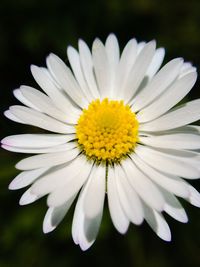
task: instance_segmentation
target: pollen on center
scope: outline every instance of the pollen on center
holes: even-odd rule
[[[139,125],[135,113],[132,112],[129,105],[125,105],[123,101],[108,100],[106,97],[105,99],[101,101],[98,99],[90,103],[87,109],[84,109],[82,113],[79,118],[76,128],[76,134],[77,138],[78,146],[83,153],[90,159],[95,160],[99,162],[109,162],[107,163],[119,162],[130,153],[133,151],[138,141],[138,127]]]

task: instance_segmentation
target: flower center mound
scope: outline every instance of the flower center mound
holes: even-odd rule
[[[108,100],[107,97],[101,101],[98,99],[90,103],[87,109],[84,109],[78,121],[76,128],[76,134],[78,142],[79,147],[84,154],[90,159],[94,159],[97,163],[102,162],[113,163],[120,162],[122,158],[126,157],[130,153],[133,151],[135,146],[138,141],[138,127],[139,125],[135,113],[132,112],[129,105],[125,105],[123,101]]]

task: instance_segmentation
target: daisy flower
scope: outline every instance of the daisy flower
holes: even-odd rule
[[[73,202],[77,199],[72,225],[72,235],[74,242],[84,250],[88,249],[95,241],[101,222],[105,198],[107,196],[110,215],[115,228],[122,234],[126,233],[130,223],[139,225],[145,220],[160,238],[170,242],[171,237],[170,229],[162,213],[167,213],[175,219],[184,223],[188,221],[185,211],[177,197],[184,198],[193,205],[200,207],[200,194],[186,180],[200,178],[200,134],[200,126],[190,124],[200,119],[200,98],[181,105],[177,105],[190,91],[197,78],[196,68],[179,58],[173,59],[160,69],[165,53],[163,48],[156,49],[156,41],[141,42],[131,39],[120,54],[119,45],[115,35],[110,33],[104,45],[98,38],[94,40],[91,52],[84,40],[79,40],[78,51],[70,46],[66,49],[71,69],[55,54],[50,54],[46,59],[47,68],[31,65],[32,76],[43,91],[24,85],[14,91],[14,95],[23,105],[13,105],[5,112],[5,116],[14,121],[38,127],[52,133],[11,135],[2,140],[2,148],[15,152],[37,154],[24,159],[16,164],[16,168],[22,171],[9,185],[9,189],[13,190],[30,186],[20,199],[20,205],[29,204],[46,195],[48,208],[43,224],[44,234],[55,229],[65,216]]]

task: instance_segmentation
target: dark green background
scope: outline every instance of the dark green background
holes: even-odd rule
[[[96,35],[104,41],[109,32],[115,32],[120,41],[121,49],[130,38],[136,37],[139,41],[156,39],[159,46],[164,46],[166,50],[165,62],[175,57],[182,57],[191,62],[199,68],[200,62],[200,0],[176,0],[172,1],[146,0],[135,1],[115,0],[51,1],[17,0],[19,1],[1,0],[0,5],[0,78],[1,114],[10,105],[19,103],[12,96],[12,90],[23,84],[36,86],[31,76],[29,68],[30,64],[44,65],[46,56],[51,52],[58,54],[66,61],[66,46],[70,44],[77,47],[78,38],[83,38],[90,46]],[[22,207],[18,206],[18,201],[23,190],[19,191],[8,191],[7,186],[17,173],[13,166],[23,156],[1,150],[0,176],[0,203],[1,207],[0,224],[0,267],[37,266],[37,267],[72,266],[129,266],[167,267],[172,266],[200,266],[200,211],[183,201],[183,205],[187,210],[190,219],[188,224],[184,225],[166,216],[171,227],[173,238],[171,243],[167,243],[159,239],[145,223],[139,227],[131,226],[126,236],[119,235],[111,223],[106,204],[103,222],[97,240],[89,251],[83,252],[73,243],[70,232],[73,208],[61,225],[52,233],[46,236],[42,232],[42,222],[46,207],[45,198],[31,205]],[[26,133],[39,131],[31,126],[18,125],[2,117],[1,122],[1,137],[15,133]],[[197,83],[189,97],[193,99],[200,96],[200,91]],[[192,181],[193,185],[200,189],[199,181]]]

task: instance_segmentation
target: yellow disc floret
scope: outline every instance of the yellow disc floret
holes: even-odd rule
[[[102,161],[110,163],[115,162],[119,162],[123,158],[133,151],[136,144],[138,140],[138,122],[135,115],[131,110],[129,106],[124,104],[123,101],[116,101],[112,100],[110,101],[106,98],[102,101],[98,100],[92,101],[86,110],[85,108],[79,118],[78,123],[76,127],[76,134],[79,147],[81,150],[88,158],[93,159],[98,161]]]

